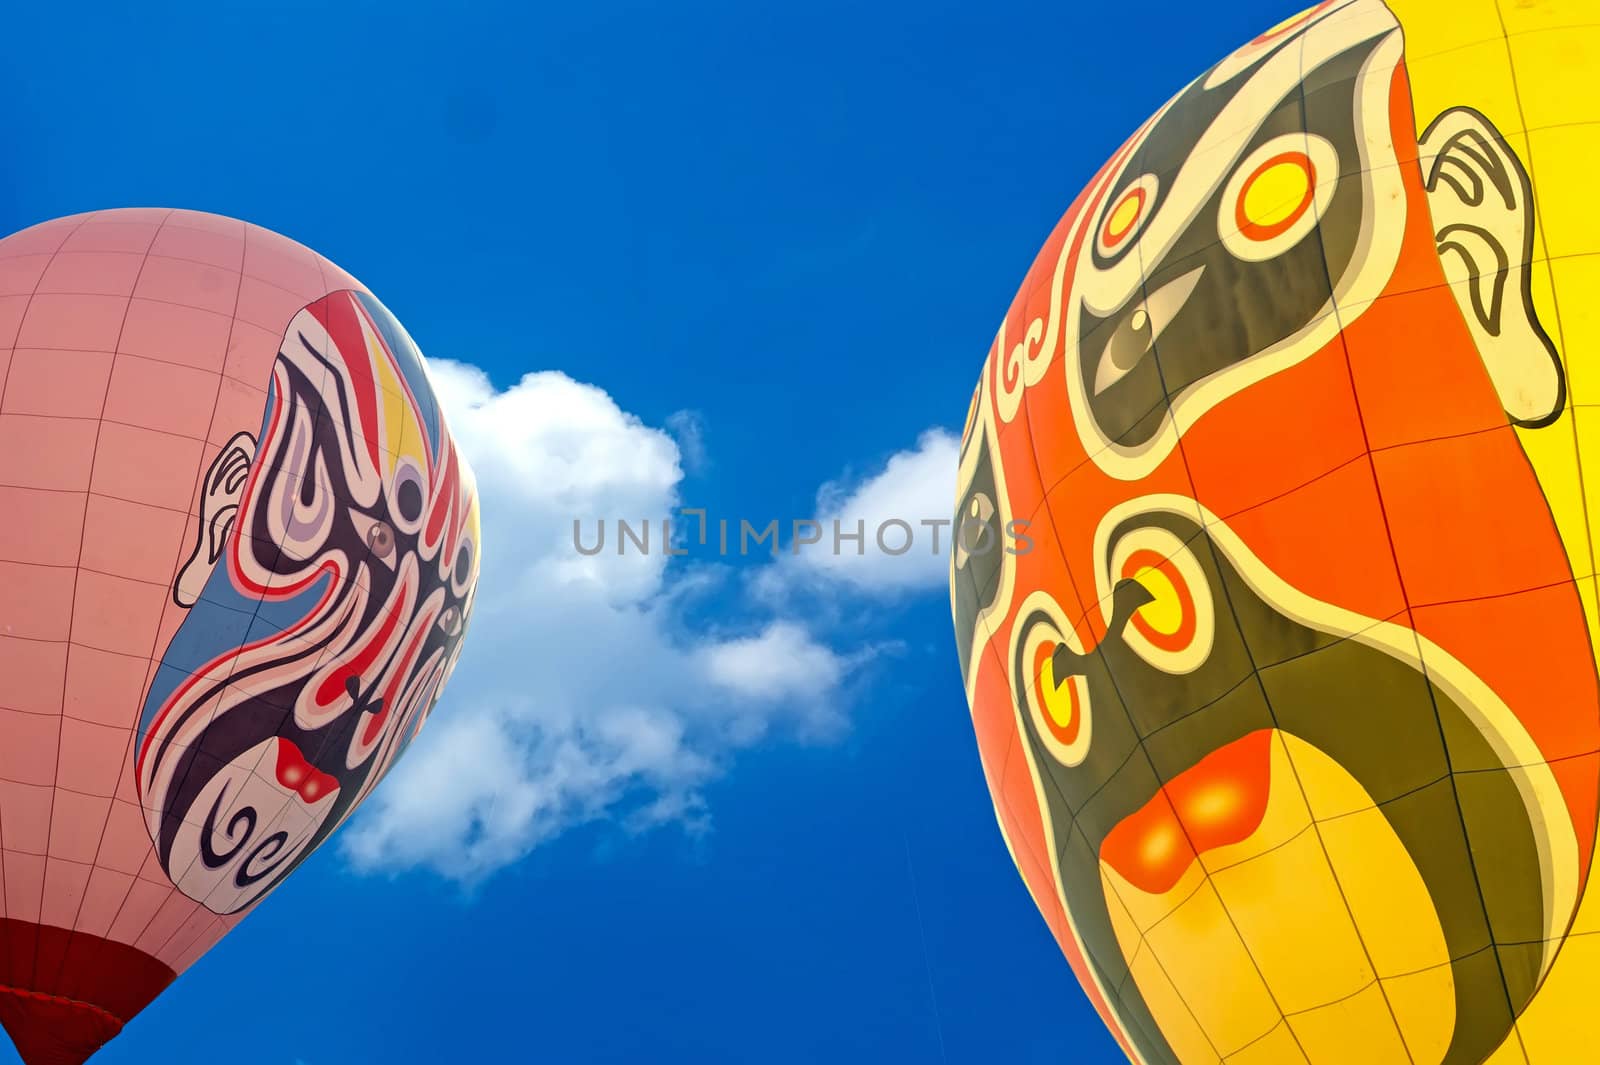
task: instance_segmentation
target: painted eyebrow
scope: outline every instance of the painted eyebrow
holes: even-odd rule
[[[328,373],[335,384],[339,400],[338,407],[346,444],[352,455],[357,453],[357,444],[350,415],[352,404],[349,397],[346,393],[343,376],[328,358],[310,342],[302,331],[297,331],[297,335],[303,347]]]

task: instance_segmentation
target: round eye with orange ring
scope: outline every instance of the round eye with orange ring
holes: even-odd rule
[[[1251,241],[1262,243],[1269,241],[1290,229],[1310,209],[1315,185],[1315,169],[1309,155],[1300,151],[1287,151],[1267,159],[1247,176],[1235,201],[1235,221],[1240,233]]]
[[[1223,243],[1236,258],[1256,263],[1274,258],[1293,248],[1314,229],[1335,193],[1339,174],[1337,153],[1328,140],[1303,132],[1274,137],[1243,160],[1226,183],[1219,208],[1218,227]]]
[[[1121,253],[1144,227],[1152,214],[1159,187],[1158,179],[1152,174],[1145,174],[1133,181],[1108,207],[1096,236],[1096,249],[1104,259]]]
[[[1013,695],[1029,717],[1038,736],[1052,757],[1065,767],[1076,767],[1087,757],[1092,735],[1093,716],[1087,678],[1073,667],[1084,660],[1082,644],[1050,595],[1036,591],[1024,601],[1018,615],[1020,622],[1014,632],[1012,644]]]
[[[1110,563],[1115,584],[1127,579],[1139,583],[1152,597],[1134,613],[1122,635],[1126,645],[1150,665],[1169,674],[1186,674],[1198,668],[1208,659],[1215,637],[1214,603],[1205,571],[1187,544],[1165,529],[1149,528],[1132,531],[1116,543]]]

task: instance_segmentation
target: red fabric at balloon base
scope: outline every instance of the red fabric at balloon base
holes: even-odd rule
[[[0,917],[0,944],[5,945],[4,969],[0,969],[0,1020],[26,1065],[81,1065],[175,978],[173,970],[132,947],[81,932]],[[14,985],[28,983],[32,990]]]

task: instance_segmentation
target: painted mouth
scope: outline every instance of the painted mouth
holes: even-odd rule
[[[1149,895],[1161,896],[1171,891],[1203,854],[1243,842],[1258,830],[1267,811],[1270,787],[1271,729],[1251,733],[1217,750],[1167,784],[1145,806],[1119,823],[1107,836],[1101,846],[1101,861],[1130,885]]]
[[[1441,1062],[1449,1047],[1455,1022],[1454,978],[1440,920],[1420,872],[1383,812],[1349,772],[1316,747],[1278,729],[1262,729],[1223,746],[1175,778],[1107,835],[1100,849],[1101,881],[1115,934],[1141,996],[1181,1063],[1357,1060],[1374,1065]]]

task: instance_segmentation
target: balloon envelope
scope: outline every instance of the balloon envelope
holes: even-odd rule
[[[478,514],[472,476],[451,440],[417,348],[396,320],[359,282],[308,249],[257,226],[213,215],[171,210],[113,210],[46,222],[0,242],[0,606],[0,1018],[29,1065],[81,1062],[230,929],[356,808],[418,732],[458,656],[478,574]]]
[[[961,667],[996,816],[1020,874],[1088,996],[1129,1058],[1141,1062],[1560,1063],[1592,1059],[1600,1030],[1600,890],[1593,887],[1600,725],[1596,688],[1595,493],[1600,471],[1600,326],[1593,165],[1600,156],[1600,33],[1587,0],[1328,0],[1259,35],[1180,91],[1110,158],[1053,231],[1002,322],[974,394],[963,437],[951,595]]]

